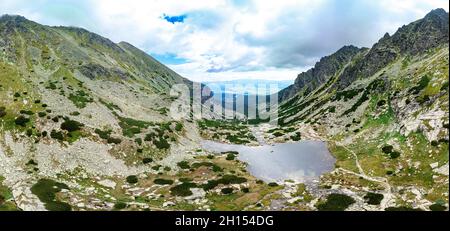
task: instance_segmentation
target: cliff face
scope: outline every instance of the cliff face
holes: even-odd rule
[[[295,84],[282,92],[283,100],[279,108],[279,127],[270,131],[280,131],[269,135],[275,142],[295,141],[304,136],[327,141],[330,149],[337,159],[336,169],[333,173],[321,178],[321,183],[339,188],[347,183],[360,192],[367,190],[360,183],[350,182],[352,172],[373,177],[388,183],[388,187],[383,186],[379,192],[390,199],[380,204],[382,209],[391,206],[403,206],[425,210],[433,209],[428,205],[441,201],[448,208],[448,183],[449,179],[448,166],[449,118],[449,60],[448,13],[441,9],[430,11],[424,18],[402,27],[392,36],[387,34],[376,43],[371,49],[358,52],[349,60],[326,70],[321,76],[333,76],[324,83],[323,78],[312,79],[320,63],[313,69],[300,75]],[[304,86],[314,86],[309,93],[305,94]],[[411,193],[418,196],[410,200],[405,195]]]
[[[387,34],[376,43],[369,51],[365,53],[366,49],[359,49],[353,46],[348,46],[344,47],[332,55],[323,58],[311,69],[306,72],[300,74],[293,85],[283,90],[279,93],[281,101],[285,101],[299,93],[309,92],[314,90],[320,85],[326,82],[332,76],[339,75],[338,81],[334,84],[336,89],[341,90],[347,87],[355,80],[371,76],[395,60],[400,57],[419,55],[449,42],[449,14],[442,9],[436,9],[427,14],[424,18],[405,26],[401,27],[395,34],[391,36]],[[361,57],[355,55],[359,53],[363,53]]]
[[[305,93],[310,92],[316,89],[317,87],[326,82],[348,63],[355,55],[364,50],[353,46],[344,46],[332,55],[324,57],[311,69],[307,71],[302,73],[296,78],[295,83],[291,86],[279,92],[279,99],[282,101],[286,100],[292,97],[302,90]]]
[[[436,9],[427,14],[424,18],[405,26],[401,27],[395,34],[391,36],[387,34],[375,44],[369,52],[362,59],[358,60],[355,64],[344,70],[337,83],[337,88],[341,90],[348,86],[355,80],[371,76],[395,60],[400,57],[420,55],[432,49],[440,46],[449,42],[449,14],[442,9]]]

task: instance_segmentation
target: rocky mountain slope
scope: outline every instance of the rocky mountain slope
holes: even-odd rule
[[[314,68],[300,74],[297,78],[294,84],[282,90],[278,93],[280,101],[284,101],[296,95],[301,92],[305,95],[314,90],[319,86],[323,84],[328,81],[331,77],[341,69],[356,55],[364,49],[360,49],[354,46],[344,46],[332,55],[324,57],[316,64]]]
[[[401,28],[392,36],[386,35],[370,49],[346,46],[335,53],[320,60],[314,68],[299,75],[294,85],[280,92],[279,125],[275,128],[270,124],[249,125],[242,121],[205,120],[197,121],[190,120],[174,121],[169,115],[169,108],[174,99],[169,93],[171,86],[177,83],[191,83],[138,49],[124,42],[118,44],[80,28],[43,26],[19,16],[1,16],[0,24],[0,210],[272,210],[406,210],[410,209],[439,210],[448,208],[448,130],[449,126],[448,61],[448,13],[438,8],[423,18]],[[199,145],[203,139],[246,145],[265,143],[298,141],[302,139],[327,141],[330,150],[337,160],[335,171],[322,176],[318,184],[311,185],[290,181],[269,184],[249,175],[245,164],[236,159],[235,151],[213,155]]]
[[[176,98],[170,96],[171,87],[178,83],[193,84],[142,51],[125,42],[116,43],[80,28],[43,26],[22,17],[5,15],[0,18],[0,210],[51,210],[56,211],[77,210],[241,210],[245,209],[262,210],[261,204],[267,205],[271,200],[263,199],[281,189],[262,182],[247,173],[244,164],[236,160],[233,153],[213,154],[200,148],[201,138],[208,135],[199,132],[199,127],[205,126],[205,133],[211,125],[232,129],[222,135],[232,141],[237,140],[236,134],[251,134],[246,126],[237,128],[235,123],[225,126],[220,122],[184,120],[176,121],[170,116],[170,107]],[[250,142],[245,139],[237,139],[241,142]]]
[[[338,188],[364,200],[363,195],[368,192],[383,194],[385,198],[381,204],[381,209],[392,207],[428,209],[428,206],[436,203],[448,206],[448,178],[449,95],[448,90],[449,68],[449,43],[448,30],[449,14],[442,9],[436,9],[427,14],[424,18],[402,27],[392,36],[387,34],[370,49],[359,49],[351,47],[345,47],[334,54],[321,60],[313,69],[299,75],[295,84],[281,92],[282,103],[279,109],[279,128],[292,131],[276,138],[275,142],[290,140],[296,131],[304,132],[308,129],[314,130],[320,140],[328,141],[330,149],[337,159],[336,170],[332,173],[322,177],[322,184],[327,187]],[[342,53],[349,48],[351,52]]]
[[[4,186],[10,188],[9,199],[13,199],[18,207],[25,210],[41,210],[52,206],[43,206],[44,202],[32,188],[40,179],[56,179],[73,173],[78,180],[93,176],[123,177],[144,172],[158,172],[152,168],[156,161],[166,162],[174,168],[177,162],[184,159],[184,151],[193,149],[197,142],[191,141],[199,139],[194,124],[184,121],[173,121],[168,115],[169,107],[173,100],[169,94],[170,87],[177,83],[191,83],[140,50],[125,42],[116,44],[107,39],[79,28],[43,26],[19,16],[4,15],[0,19],[0,174]],[[66,179],[65,183],[85,190],[79,183],[71,185]],[[151,160],[155,161],[151,164],[142,164]],[[73,172],[84,172],[80,176]],[[2,204],[6,196],[2,195]]]

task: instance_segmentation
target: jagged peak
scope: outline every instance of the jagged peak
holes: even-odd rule
[[[25,22],[29,22],[31,21],[25,18],[26,17],[19,15],[15,15],[5,14],[0,16],[0,22],[6,22],[10,21],[18,23]]]
[[[356,46],[352,45],[344,45],[344,46],[340,48],[340,49],[335,52],[336,53],[338,53],[348,51],[357,51],[361,49]]]
[[[442,18],[447,16],[448,18],[448,12],[447,12],[442,8],[438,8],[436,9],[435,9],[429,12],[425,17],[425,18],[429,18],[432,17],[437,16],[441,18]]]

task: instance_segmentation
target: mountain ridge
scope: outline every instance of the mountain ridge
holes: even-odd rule
[[[337,89],[342,90],[355,80],[364,76],[371,76],[382,67],[395,60],[399,55],[406,54],[416,55],[441,44],[448,43],[449,39],[448,35],[449,31],[448,25],[449,21],[449,14],[443,9],[439,8],[431,11],[423,18],[409,24],[401,27],[391,36],[387,33],[376,43],[373,46],[363,58],[356,60],[355,64],[345,69],[338,79],[339,79],[335,86]],[[315,67],[299,75],[296,80],[295,84],[287,89],[280,91],[280,100],[285,101],[293,96],[305,86],[304,76],[314,71]],[[306,82],[319,81],[321,84],[320,78],[315,79],[309,78]],[[340,52],[338,51],[329,56],[337,55]],[[414,33],[420,35],[415,37]],[[316,65],[321,64],[320,60]],[[367,51],[362,49],[361,52]]]

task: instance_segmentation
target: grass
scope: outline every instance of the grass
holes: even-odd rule
[[[411,88],[409,91],[409,93],[415,94],[419,94],[422,90],[426,88],[430,82],[430,78],[426,75],[424,75],[420,80],[416,86]]]
[[[86,93],[82,90],[80,90],[75,92],[75,94],[71,93],[70,92],[68,99],[71,100],[76,107],[81,109],[86,107],[88,103],[92,103],[93,101],[93,99]]]
[[[10,200],[14,198],[13,197],[11,190],[7,187],[2,184],[2,183],[4,179],[1,175],[0,178],[0,211],[14,211],[18,210],[18,209],[13,201]]]
[[[55,194],[59,192],[63,189],[69,189],[69,187],[63,183],[59,183],[49,179],[41,179],[31,187],[31,192],[37,196],[40,200],[42,202],[45,204],[45,208],[50,211],[71,211],[71,206],[64,202],[58,201]]]
[[[121,108],[117,105],[113,103],[109,102],[111,103],[108,103],[101,99],[99,99],[99,102],[106,106],[109,110],[114,112],[116,110],[122,112]]]
[[[147,128],[152,125],[153,125],[153,123],[144,121],[137,120],[130,118],[126,118],[118,116],[119,120],[120,120],[119,125],[122,129],[122,132],[124,136],[131,138],[135,136],[137,134],[141,133],[141,129],[143,129]]]

